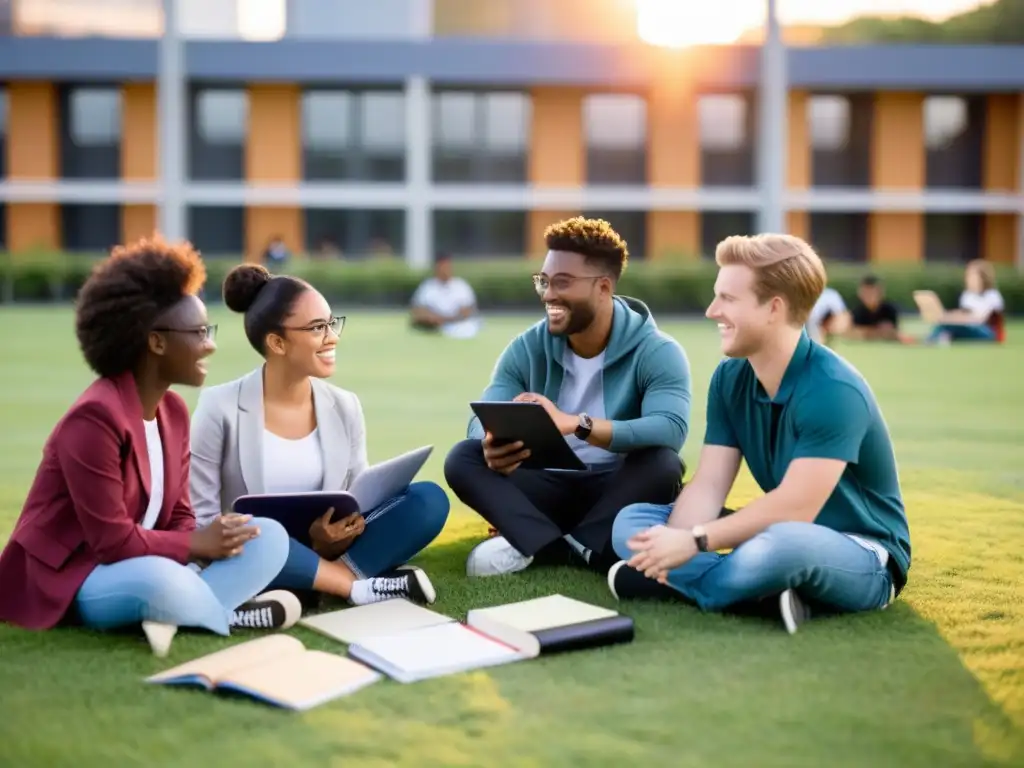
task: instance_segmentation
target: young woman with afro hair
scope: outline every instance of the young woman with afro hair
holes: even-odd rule
[[[77,339],[86,363],[98,376],[56,424],[43,449],[43,456],[14,531],[0,557],[0,620],[36,631],[69,624],[104,630],[141,624],[154,652],[164,656],[178,627],[198,627],[226,636],[234,626],[278,628],[295,623],[302,609],[296,598],[288,593],[258,595],[281,570],[288,554],[288,536],[277,522],[226,515],[198,531],[189,493],[190,416],[183,398],[169,389],[174,385],[201,386],[206,378],[206,358],[215,351],[214,332],[198,294],[206,275],[201,258],[190,246],[145,239],[117,249],[93,271],[78,295],[75,320]]]

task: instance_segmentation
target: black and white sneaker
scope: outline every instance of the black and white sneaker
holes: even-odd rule
[[[781,616],[786,629],[789,634],[795,634],[799,626],[810,618],[810,610],[793,589],[787,589],[779,595],[779,607]]]
[[[644,599],[668,601],[684,601],[683,596],[675,590],[654,580],[647,577],[639,571],[627,565],[626,560],[620,560],[610,568],[607,575],[608,585],[613,596],[618,600],[629,599]]]
[[[297,623],[302,614],[301,602],[293,593],[283,590],[274,590],[259,595],[241,605],[233,611],[229,619],[229,627],[234,628],[261,629],[288,629]]]
[[[396,569],[372,578],[355,583],[350,600],[358,606],[393,599],[406,599],[417,604],[433,604],[436,600],[436,591],[425,571],[415,566],[401,566]]]

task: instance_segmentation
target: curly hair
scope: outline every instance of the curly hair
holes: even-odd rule
[[[159,316],[187,296],[196,295],[206,280],[206,270],[200,256],[190,244],[170,245],[158,237],[141,239],[129,245],[115,247],[109,257],[96,266],[80,290],[76,302],[76,333],[80,348],[89,367],[102,377],[111,377],[134,369],[146,353],[148,334]]]
[[[613,229],[610,223],[602,219],[586,219],[582,215],[549,225],[544,234],[546,246],[549,250],[562,251],[581,254],[589,264],[599,266],[618,279],[627,267],[629,254],[626,241]]]

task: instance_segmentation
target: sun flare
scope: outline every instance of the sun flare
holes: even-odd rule
[[[665,47],[680,48],[693,45],[733,43],[751,23],[751,10],[757,10],[757,2],[751,8],[749,0],[720,0],[712,5],[690,0],[635,0],[637,12],[637,35],[648,44]]]

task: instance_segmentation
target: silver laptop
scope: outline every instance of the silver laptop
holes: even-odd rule
[[[433,451],[433,445],[427,445],[413,450],[369,467],[358,476],[348,490],[356,499],[364,516],[388,500],[403,492],[412,482]]]

